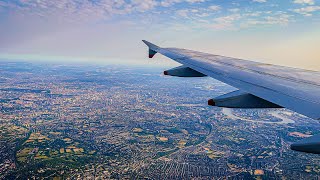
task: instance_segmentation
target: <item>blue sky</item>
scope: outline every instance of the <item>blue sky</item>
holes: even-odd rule
[[[320,69],[320,52],[318,46],[320,42],[320,2],[316,0],[202,0],[56,0],[52,1],[46,0],[0,0],[0,59],[22,59],[44,61],[83,62],[96,63],[96,62],[142,64],[146,63],[145,55],[146,51],[145,46],[141,43],[141,39],[147,39],[163,46],[175,46],[225,55],[284,65],[300,67],[311,69]],[[166,63],[169,61],[161,60]]]

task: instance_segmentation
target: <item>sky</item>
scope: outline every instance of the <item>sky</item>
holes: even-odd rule
[[[137,65],[170,65],[171,61],[159,56],[154,60],[147,60],[147,47],[141,42],[143,38],[162,47],[178,47],[256,61],[315,70],[320,70],[320,0],[0,0],[0,60],[25,60],[45,62],[84,63],[128,64]]]

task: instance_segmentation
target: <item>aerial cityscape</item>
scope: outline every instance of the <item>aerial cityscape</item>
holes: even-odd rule
[[[290,150],[290,144],[319,133],[320,125],[317,121],[285,109],[251,110],[219,108],[207,105],[207,100],[235,89],[209,77],[195,78],[186,78],[168,77],[161,74],[164,69],[159,67],[84,65],[66,65],[43,63],[11,62],[0,61],[0,179],[200,179],[320,179],[320,160],[319,155],[302,153]]]
[[[0,180],[49,179],[138,179],[153,180],[188,179],[193,180],[222,179],[249,180],[253,179],[320,180],[320,90],[320,58],[319,54],[320,34],[320,0],[22,0],[0,0]]]

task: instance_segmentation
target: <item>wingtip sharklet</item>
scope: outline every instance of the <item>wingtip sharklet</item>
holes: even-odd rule
[[[141,40],[149,47],[149,58],[153,58],[155,54],[156,54],[159,47],[156,45],[145,40]]]
[[[146,40],[141,40],[150,48],[160,48],[158,46]]]

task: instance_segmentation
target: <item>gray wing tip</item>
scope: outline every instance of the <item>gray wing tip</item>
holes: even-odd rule
[[[142,42],[144,42],[149,48],[154,50],[159,48],[160,47],[146,40],[142,40]]]

